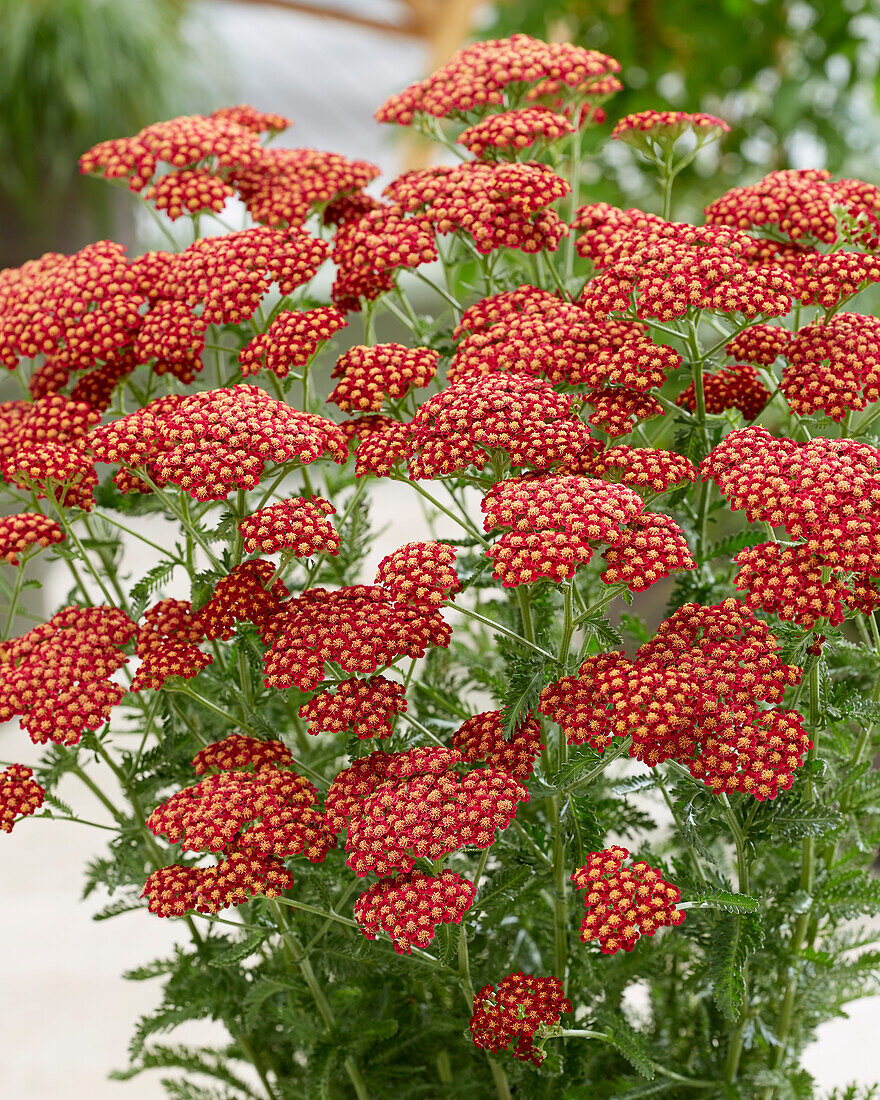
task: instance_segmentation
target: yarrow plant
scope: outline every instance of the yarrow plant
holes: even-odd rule
[[[799,1056],[821,1022],[876,988],[880,886],[868,872],[880,835],[880,731],[880,323],[867,312],[871,286],[880,281],[880,189],[815,170],[784,170],[716,198],[698,225],[674,221],[674,180],[707,142],[722,140],[728,125],[714,116],[652,110],[617,120],[609,134],[658,170],[659,213],[593,203],[580,185],[583,131],[603,124],[621,66],[599,51],[518,36],[473,45],[378,108],[379,122],[414,128],[437,142],[445,163],[377,184],[375,166],[322,151],[270,145],[289,120],[242,105],[160,123],[86,151],[79,167],[132,190],[156,217],[190,225],[192,242],[133,257],[109,240],[0,272],[0,356],[22,393],[0,406],[0,468],[9,512],[0,523],[7,614],[0,650],[0,718],[46,749],[34,767],[6,759],[0,771],[0,831],[23,833],[34,816],[101,826],[113,834],[107,854],[87,867],[86,894],[100,899],[99,920],[132,911],[181,925],[182,946],[127,976],[165,981],[162,1003],[138,1024],[123,1078],[158,1069],[175,1100],[301,1100],[305,1097],[716,1097],[782,1100],[816,1095]],[[69,599],[44,621],[28,622],[20,600],[43,560],[70,572]],[[217,1049],[167,1044],[160,1035],[196,1018],[222,1022],[229,1040]],[[369,514],[374,487],[393,495],[392,549],[380,556]],[[93,823],[76,799],[88,790],[105,816]],[[130,565],[138,540],[152,561],[142,577]],[[243,229],[227,225],[232,198],[247,218]],[[431,538],[408,521],[423,508]]]

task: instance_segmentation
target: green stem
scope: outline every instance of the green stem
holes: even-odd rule
[[[16,569],[16,578],[11,598],[3,636],[4,640],[10,637],[20,596],[24,575],[25,562],[23,559]]]
[[[505,627],[501,624],[461,605],[454,604],[448,601],[441,606],[453,608],[460,613],[493,629],[492,630],[516,641],[525,647],[555,663],[556,659],[555,655],[544,649],[525,637]]]

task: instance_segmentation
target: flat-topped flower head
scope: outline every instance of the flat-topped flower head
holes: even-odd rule
[[[506,94],[515,96],[520,91],[524,99],[531,87],[540,94],[552,95],[559,92],[589,94],[591,87],[599,93],[601,83],[620,71],[621,66],[615,59],[596,51],[569,44],[544,42],[524,34],[515,34],[508,38],[476,42],[459,51],[443,66],[428,77],[391,96],[374,114],[378,121],[410,126],[419,114],[431,115],[438,118],[466,116],[479,111],[486,105],[502,105]]]
[[[25,765],[13,764],[0,771],[0,831],[10,833],[17,821],[33,814],[42,806],[46,792],[33,778],[33,771]]]
[[[464,846],[489,847],[495,840],[497,829],[506,829],[515,814],[519,802],[528,800],[527,789],[507,773],[491,767],[460,774],[456,769],[462,757],[452,749],[420,748],[397,754],[378,752],[360,760],[336,777],[326,797],[327,820],[332,829],[348,828],[345,849],[349,854],[347,864],[360,877],[372,872],[381,875],[412,870],[417,860],[424,858],[435,860]]]
[[[342,222],[338,227],[333,244],[332,257],[338,268],[331,294],[332,300],[341,309],[355,313],[362,308],[362,300],[371,301],[393,288],[397,268],[414,268],[438,259],[434,228],[429,219],[420,215],[408,216],[404,207],[397,203],[370,210],[358,217]]]
[[[723,314],[740,314],[748,318],[788,314],[796,288],[790,274],[776,266],[755,266],[746,260],[753,241],[745,234],[722,225],[694,226],[635,216],[625,210],[614,215],[604,210],[599,218],[599,232],[589,231],[576,240],[579,253],[592,259],[602,270],[586,285],[579,301],[588,309],[600,313],[610,311],[634,312],[638,318],[668,321],[683,317],[693,307]],[[576,225],[593,219],[581,210]]]
[[[468,373],[520,372],[544,376],[551,383],[593,387],[614,383],[640,392],[665,383],[667,374],[679,366],[682,358],[671,348],[651,342],[645,325],[590,313],[579,306],[550,296],[513,298],[509,306],[500,294],[467,310],[457,331],[466,333],[457,348],[446,378],[452,384]]]
[[[485,255],[498,247],[514,248],[530,253],[555,250],[568,230],[559,215],[549,208],[550,204],[569,193],[569,184],[545,165],[536,163],[491,164],[479,162],[465,162],[454,167],[444,166],[408,172],[388,185],[383,193],[406,210],[422,212],[440,235],[460,231],[469,235],[477,251]]]
[[[647,419],[665,415],[663,405],[652,395],[618,386],[601,386],[584,394],[583,401],[594,409],[587,422],[605,431],[609,436],[616,437],[631,433],[636,425]]]
[[[448,544],[435,541],[407,543],[382,559],[378,567],[375,583],[383,585],[396,601],[409,604],[428,604],[436,606],[452,598],[461,587],[453,567],[456,559],[455,549]]]
[[[39,513],[20,513],[0,518],[0,556],[13,566],[19,566],[19,554],[33,547],[46,547],[62,541],[66,538],[65,533],[57,522]]]
[[[156,870],[148,877],[141,895],[147,898],[149,911],[160,917],[180,917],[191,911],[207,914],[212,914],[230,906],[237,906],[255,896],[276,897],[294,885],[292,874],[277,860],[272,858],[263,859],[250,853],[232,852],[212,867],[198,867],[173,865]]]
[[[877,502],[880,498],[880,448],[851,440],[817,438],[802,444],[774,436],[762,428],[747,428],[729,433],[701,464],[702,476],[713,479],[734,510],[744,509],[750,521],[783,525],[792,538],[803,539],[807,548],[822,559],[824,564],[862,573],[873,571],[880,551],[880,520],[877,515]]]
[[[398,421],[383,415],[366,415],[342,422],[339,426],[348,439],[354,443],[356,462],[355,471],[358,478],[370,475],[382,477],[390,475],[404,460],[409,453],[409,442],[410,436],[409,423]]]
[[[279,377],[286,377],[291,368],[304,367],[326,341],[348,324],[343,315],[336,307],[319,307],[308,311],[285,310],[270,324],[267,330],[256,335],[240,350],[239,359],[243,377],[254,375],[263,369],[270,370]]]
[[[210,118],[226,118],[237,124],[258,134],[266,133],[273,134],[285,130],[293,125],[291,120],[279,114],[261,111],[248,104],[238,104],[227,107],[219,108],[210,113]]]
[[[759,366],[771,366],[778,356],[784,354],[794,336],[788,329],[776,325],[756,324],[746,328],[725,345],[726,354],[737,361]]]
[[[155,207],[173,221],[185,215],[193,215],[204,212],[222,213],[226,203],[235,193],[232,187],[220,177],[203,170],[183,169],[166,173],[144,192],[143,198],[154,203]]]
[[[316,415],[300,412],[254,385],[242,384],[230,388],[206,391],[180,398],[151,403],[141,410],[91,431],[86,443],[99,461],[145,467],[147,474],[160,487],[172,482],[198,500],[221,500],[234,488],[255,489],[268,464],[311,463],[328,451],[333,460],[343,464],[349,455],[343,435],[334,424]]]
[[[283,601],[290,594],[282,581],[276,578],[276,569],[272,563],[263,559],[250,559],[233,568],[227,576],[218,581],[209,600],[194,617],[194,623],[205,638],[212,639],[229,639],[234,636],[236,622],[251,622],[261,631],[265,630],[283,606]]]
[[[99,143],[80,157],[79,166],[81,173],[99,173],[109,179],[127,178],[131,189],[139,192],[151,181],[160,163],[179,169],[192,168],[205,162],[217,168],[228,168],[253,164],[258,160],[261,149],[258,133],[250,126],[242,125],[232,117],[215,114],[211,116],[194,115],[180,117],[149,125],[130,138],[113,139]]]
[[[521,373],[506,372],[487,375],[468,374],[421,405],[409,428],[410,477],[414,479],[433,478],[472,466],[482,469],[492,452],[502,452],[513,467],[529,466],[544,469],[559,461],[571,461],[590,444],[589,431],[576,416],[576,398],[556,392],[548,383]]]
[[[264,859],[304,855],[312,862],[320,862],[337,842],[316,805],[316,791],[310,783],[293,771],[270,766],[251,771],[224,771],[205,777],[193,786],[183,788],[157,807],[149,816],[146,823],[151,832],[181,846],[185,852],[243,852]]]
[[[163,687],[168,678],[174,676],[191,679],[213,662],[213,657],[190,642],[167,639],[154,644],[144,655],[129,689],[133,692],[138,692],[146,688],[157,690]]]
[[[330,733],[353,734],[359,739],[386,738],[392,734],[394,717],[406,711],[405,691],[404,686],[381,676],[372,676],[366,679],[349,678],[332,688],[321,692],[299,708],[299,717],[308,723],[307,733],[314,735],[324,732]]]
[[[264,660],[265,686],[280,688],[295,686],[304,691],[313,691],[324,678],[325,662],[334,662],[348,673],[371,674],[403,657],[422,657],[430,646],[448,647],[452,631],[431,604],[406,604],[397,602],[393,594],[383,587],[355,585],[332,592],[322,588],[310,589],[286,602],[263,629],[263,638],[268,647]]]
[[[323,497],[297,497],[270,505],[242,519],[238,525],[247,552],[270,554],[280,551],[298,557],[310,557],[316,554],[338,555],[341,539],[326,517],[336,513],[336,509]]]
[[[731,409],[737,409],[747,421],[754,420],[763,410],[773,396],[754,367],[748,362],[727,365],[716,371],[704,371],[702,377],[705,411],[710,414],[719,414]],[[695,387],[692,382],[678,396],[675,403],[680,407],[695,411],[697,407]]]
[[[436,373],[440,353],[426,347],[409,348],[397,343],[383,343],[370,346],[357,345],[346,352],[338,359],[331,376],[340,380],[327,399],[346,412],[379,412],[387,399],[399,400],[413,389],[426,387]]]
[[[110,679],[128,660],[122,651],[135,632],[136,627],[121,610],[109,607],[79,607],[74,605],[58,611],[48,622],[38,625],[24,635],[0,643],[0,722],[20,715],[22,727],[35,743],[53,742],[64,745],[78,744],[84,730],[98,729],[108,720],[112,707],[121,701],[125,691]]]
[[[831,173],[823,169],[785,169],[772,172],[755,184],[731,189],[704,208],[707,224],[721,224],[744,229],[774,230],[795,242],[804,241],[835,245],[839,239],[838,219],[834,208],[843,206],[852,216],[864,213],[875,215],[880,211],[880,187],[855,179],[831,180]]]
[[[687,916],[684,911],[675,907],[680,898],[680,889],[664,880],[661,871],[640,860],[625,867],[624,862],[631,854],[624,847],[614,847],[590,853],[584,866],[577,868],[570,878],[577,889],[585,891],[584,900],[586,913],[581,926],[581,942],[597,939],[603,954],[613,954],[619,950],[631,951],[641,936],[652,936],[662,927],[678,926]]]
[[[514,732],[505,738],[504,732],[505,720],[502,710],[493,710],[477,714],[465,720],[453,736],[452,747],[459,752],[464,760],[470,763],[483,763],[509,773],[516,779],[524,783],[532,773],[538,755],[544,748],[540,723],[529,713]]]
[[[534,1036],[540,1027],[558,1025],[561,1014],[572,1011],[572,1004],[564,995],[562,982],[556,977],[542,977],[516,972],[504,977],[496,987],[490,984],[482,988],[474,999],[474,1009],[470,1024],[474,1044],[478,1047],[494,1053],[506,1052],[516,1059],[540,1065],[545,1057],[544,1053],[533,1045]]]
[[[787,361],[783,370],[780,388],[792,410],[802,416],[823,412],[834,421],[841,422],[849,411],[862,409],[880,398],[880,321],[870,316],[845,312],[836,314],[826,323],[812,323],[798,330],[782,353]]]
[[[695,569],[696,565],[682,530],[671,518],[665,515],[646,512],[632,518],[620,539],[602,554],[607,568],[599,575],[605,584],[625,584],[632,592],[640,592],[673,573]]]
[[[476,157],[483,157],[487,152],[493,157],[515,157],[520,151],[537,143],[548,144],[559,140],[573,133],[575,129],[569,118],[547,107],[531,106],[488,115],[481,121],[463,131],[456,140],[463,145]]]
[[[332,203],[343,202],[353,193],[357,193],[379,174],[379,168],[374,164],[360,160],[352,160],[339,154],[308,148],[268,148],[262,147],[256,161],[248,166],[234,169],[226,176],[254,221],[274,227],[282,225],[301,225],[314,210],[326,210]]]
[[[562,473],[592,477],[601,477],[633,488],[664,492],[684,482],[695,482],[698,477],[698,470],[688,458],[673,452],[652,448],[639,448],[622,444],[602,449],[588,451]]]
[[[365,937],[373,941],[380,932],[389,934],[397,954],[411,954],[413,946],[425,950],[435,936],[437,924],[459,924],[476,897],[476,889],[471,881],[450,870],[443,870],[436,876],[416,870],[380,880],[359,896],[355,904],[355,917]]]
[[[252,768],[255,772],[270,767],[286,767],[293,763],[292,754],[280,740],[264,740],[241,734],[233,734],[202,749],[193,757],[192,766],[196,775],[204,775],[216,770],[221,772],[242,771]]]
[[[711,114],[650,109],[625,116],[616,123],[611,134],[612,140],[619,140],[649,154],[668,153],[679,138],[686,134],[693,135],[699,147],[730,132],[730,126],[723,120]]]

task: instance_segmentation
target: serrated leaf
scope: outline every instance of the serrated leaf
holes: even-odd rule
[[[144,908],[144,902],[136,897],[128,896],[120,898],[104,907],[93,915],[92,919],[96,921],[100,921],[108,919],[120,914]]]
[[[731,559],[738,553],[747,548],[761,543],[767,540],[766,532],[761,529],[753,527],[749,527],[742,531],[710,544],[703,555],[697,559],[699,565],[721,557]]]
[[[146,573],[132,588],[129,593],[132,604],[132,616],[136,619],[140,618],[152,595],[170,578],[177,563],[173,561],[162,561]]]
[[[237,943],[230,943],[229,947],[219,952],[207,962],[209,966],[220,968],[236,964],[255,953],[267,938],[269,934],[268,930],[260,929]]]
[[[260,978],[249,987],[242,1004],[245,1028],[251,1031],[257,1024],[260,1011],[268,998],[280,993],[296,988],[292,983],[271,978]]]
[[[640,1075],[650,1081],[654,1080],[655,1072],[652,1061],[640,1035],[622,1019],[617,1019],[612,1022],[603,1022],[603,1029],[611,1044],[633,1067]]]
[[[686,899],[694,908],[719,910],[731,913],[757,913],[760,908],[760,900],[741,894],[737,894],[717,889],[709,892]]]
[[[490,884],[478,894],[474,908],[486,910],[508,898],[520,888],[534,873],[532,868],[525,866],[519,866],[503,870],[493,876]]]
[[[741,1009],[745,993],[743,967],[748,956],[761,942],[761,926],[754,916],[740,913],[724,914],[713,930],[709,951],[709,975],[715,1002],[724,1017],[731,1022],[735,1022]]]
[[[503,737],[508,738],[520,728],[537,705],[540,693],[544,683],[545,671],[545,663],[543,659],[530,653],[527,657],[516,659],[508,669],[508,687],[501,701],[503,724]]]
[[[466,934],[460,924],[443,924],[439,930],[435,938],[436,955],[442,965],[448,965],[457,958],[461,934]]]
[[[783,813],[774,815],[772,822],[773,837],[786,841],[791,841],[807,837],[817,837],[824,836],[840,828],[844,821],[843,816],[837,811],[827,810],[815,813],[805,809],[788,814]]]

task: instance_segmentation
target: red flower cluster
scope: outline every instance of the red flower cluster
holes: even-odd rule
[[[316,788],[296,773],[274,765],[287,763],[290,755],[273,744],[237,735],[203,749],[192,761],[198,775],[217,767],[221,773],[209,776],[193,786],[182,789],[154,810],[147,820],[147,827],[155,834],[180,845],[184,851],[223,853],[223,858],[217,866],[202,868],[172,866],[153,873],[147,880],[142,896],[150,898],[149,910],[160,916],[177,916],[191,908],[206,913],[240,903],[257,894],[275,896],[294,882],[280,860],[304,854],[311,862],[320,862],[337,842],[317,807]],[[230,770],[241,762],[255,770]]]
[[[604,203],[580,208],[575,226],[588,230],[575,242],[580,255],[589,257],[602,270],[586,285],[580,300],[586,308],[599,314],[614,310],[629,312],[634,306],[637,317],[669,321],[684,316],[691,307],[727,314],[738,313],[750,318],[760,315],[780,315],[789,313],[796,288],[789,274],[775,266],[755,266],[748,262],[752,239],[742,232],[719,225],[696,227],[683,223],[666,222],[640,212],[618,210]]]
[[[310,589],[286,602],[262,631],[264,641],[269,647],[264,659],[265,686],[280,688],[297,687],[304,691],[314,690],[324,677],[324,663],[331,660],[350,673],[372,673],[404,656],[412,658],[423,656],[429,646],[447,647],[452,633],[435,608],[427,604],[413,605],[395,602],[393,595],[382,587],[357,585],[331,592],[321,588]]]
[[[210,210],[218,214],[222,212],[228,199],[234,195],[232,187],[222,179],[208,171],[186,169],[169,172],[161,177],[145,192],[143,197],[154,202],[157,210],[165,212],[169,219],[173,221],[184,215],[191,215]]]
[[[466,162],[455,166],[442,166],[405,173],[386,187],[383,193],[407,211],[422,211],[440,235],[461,231],[469,234],[478,252],[485,255],[498,247],[516,248],[526,252],[554,251],[568,231],[564,222],[548,205],[570,192],[569,184],[543,164],[491,164],[479,162]]]
[[[685,482],[697,481],[698,470],[689,459],[674,452],[650,448],[636,448],[623,444],[586,453],[563,472],[590,477],[616,477],[619,483],[637,489],[652,490],[659,493]]]
[[[665,415],[663,407],[655,397],[619,387],[600,387],[585,395],[584,401],[595,409],[588,419],[589,423],[604,430],[607,434],[614,437],[630,433],[638,422],[658,416]]]
[[[256,133],[276,133],[288,128],[293,125],[292,121],[284,116],[273,113],[262,112],[247,104],[238,104],[229,107],[219,108],[212,112],[210,117],[216,119],[224,118]]]
[[[409,443],[409,424],[394,420],[389,417],[377,415],[367,415],[343,422],[339,427],[350,441],[359,440],[355,447],[356,461],[356,476],[361,477],[370,474],[377,476],[388,476],[397,464],[403,461],[408,453]]]
[[[660,144],[671,144],[686,132],[692,132],[700,139],[713,138],[730,131],[730,126],[723,120],[710,114],[675,111],[646,110],[623,117],[615,125],[611,134],[611,138],[638,145],[644,141],[643,134]]]
[[[241,125],[230,116],[217,115],[211,116],[183,116],[148,126],[132,137],[113,139],[99,143],[80,157],[79,166],[82,173],[100,172],[107,179],[128,178],[130,189],[141,191],[153,177],[160,163],[166,163],[179,170],[207,161],[216,166],[228,168],[258,163],[261,151],[258,133],[250,126]]]
[[[181,398],[162,398],[133,413],[90,432],[87,443],[99,461],[144,467],[154,483],[161,487],[172,482],[198,500],[223,500],[232,488],[253,489],[258,485],[267,462],[282,465],[294,462],[311,463],[328,451],[334,461],[345,463],[348,453],[344,438],[336,425],[317,416],[298,411],[253,385],[241,384],[228,389],[205,391]]]
[[[167,598],[160,601],[145,613],[143,622],[137,629],[135,654],[141,658],[141,663],[129,689],[136,692],[146,687],[158,690],[170,675],[191,678],[213,662],[213,658],[199,649],[194,643],[203,637],[202,629],[193,613],[189,601]]]
[[[631,951],[641,935],[653,936],[661,927],[677,926],[685,920],[686,912],[674,907],[680,899],[680,889],[664,880],[659,869],[650,867],[645,861],[636,861],[624,869],[623,864],[630,851],[618,845],[599,851],[590,853],[584,866],[577,868],[570,878],[577,889],[586,891],[584,899],[586,914],[581,926],[581,941],[599,939],[602,954],[613,954],[620,950]]]
[[[729,364],[716,372],[705,371],[702,376],[705,409],[708,414],[719,414],[734,408],[740,411],[746,421],[755,419],[771,399],[772,395],[750,363]],[[697,408],[695,387],[692,383],[676,397],[676,405],[693,411]]]
[[[832,207],[845,207],[851,215],[880,213],[880,188],[855,179],[830,180],[831,173],[823,169],[785,169],[770,173],[756,184],[730,189],[705,208],[706,223],[734,226],[740,229],[770,227],[796,241],[807,240],[834,245],[838,240],[838,222]]]
[[[493,150],[496,156],[506,154],[514,156],[521,150],[533,144],[537,141],[550,143],[574,132],[574,127],[569,119],[547,107],[531,106],[489,115],[479,122],[463,131],[456,140],[467,148],[475,157],[482,157],[487,150]]]
[[[459,775],[454,769],[462,760],[454,750],[428,747],[395,754],[378,751],[360,759],[337,776],[326,795],[326,819],[335,832],[347,827],[346,851],[350,853],[347,863],[359,877],[373,872],[379,875],[410,871],[419,858],[435,860],[464,846],[489,847],[494,841],[497,828],[505,829],[514,817],[518,802],[529,800],[526,788],[505,772],[490,767]]]
[[[335,690],[329,689],[321,692],[299,708],[299,717],[309,722],[308,733],[315,735],[321,732],[353,734],[359,739],[386,738],[393,733],[393,717],[406,711],[405,691],[402,685],[381,676],[372,676],[364,680],[353,678],[340,682]]]
[[[230,906],[236,906],[255,896],[277,897],[285,890],[292,888],[294,881],[289,871],[277,860],[239,852],[230,852],[214,866],[204,867],[173,865],[156,870],[148,877],[141,896],[149,899],[148,910],[160,917],[179,917],[190,911],[211,914]]]
[[[505,94],[516,94],[518,84],[553,85],[540,90],[549,94],[561,87],[568,91],[584,89],[587,93],[610,75],[620,71],[620,64],[614,59],[598,52],[570,44],[546,43],[524,34],[515,34],[509,38],[477,42],[457,52],[450,61],[427,78],[390,97],[374,114],[378,121],[410,125],[418,113],[439,117],[463,115],[478,110],[486,104],[499,105],[505,101]]]
[[[485,762],[491,767],[507,772],[523,784],[533,772],[537,756],[544,748],[540,724],[529,714],[522,723],[507,739],[504,735],[504,713],[500,710],[492,710],[475,715],[465,721],[453,735],[452,746],[466,762],[473,763]]]
[[[780,388],[794,411],[802,415],[810,415],[822,410],[830,419],[840,422],[850,410],[860,410],[880,397],[880,321],[873,317],[847,312],[835,314],[827,323],[811,323],[798,331],[783,353],[788,361],[783,371]]]
[[[442,870],[437,877],[416,871],[380,880],[359,896],[355,906],[355,916],[366,938],[373,940],[380,931],[388,933],[397,954],[411,954],[413,945],[424,950],[432,941],[438,924],[459,924],[476,897],[476,888],[469,880],[449,870]]]
[[[669,516],[645,512],[632,519],[616,545],[608,548],[602,555],[607,568],[599,575],[605,584],[625,584],[631,591],[640,592],[673,573],[697,568],[681,529]]]
[[[534,1035],[542,1025],[551,1027],[558,1024],[561,1013],[573,1011],[571,1003],[563,994],[562,982],[556,977],[539,977],[516,972],[499,981],[497,989],[489,983],[474,997],[474,1010],[470,1023],[473,1040],[477,1047],[496,1053],[507,1051],[513,1058],[539,1065],[543,1062],[544,1054],[533,1046]]]
[[[481,469],[487,461],[486,452],[503,451],[513,467],[533,466],[543,470],[559,461],[573,461],[590,443],[589,431],[576,417],[576,398],[555,392],[548,383],[521,373],[498,373],[484,376],[469,374],[422,404],[410,425],[408,449],[410,454],[409,473],[413,480],[435,478],[473,465]]]
[[[784,546],[771,542],[744,549],[733,559],[741,567],[734,581],[735,587],[748,593],[746,601],[750,607],[777,614],[782,619],[795,622],[805,629],[811,629],[819,619],[827,619],[830,625],[838,625],[854,610],[869,611],[880,605],[880,595],[867,574],[856,573],[852,580],[852,588],[841,578],[839,570],[828,571],[831,575],[823,579],[823,560],[804,545]]]
[[[427,347],[408,348],[398,343],[385,343],[370,346],[356,345],[338,359],[331,377],[341,379],[328,399],[344,411],[377,412],[381,409],[385,398],[400,399],[412,389],[426,387],[436,373],[440,353]]]
[[[0,556],[13,566],[19,566],[19,554],[35,544],[44,547],[63,541],[66,537],[60,526],[54,521],[39,513],[21,513],[0,518]]]
[[[785,353],[793,337],[789,330],[778,326],[766,324],[756,324],[748,327],[725,345],[725,351],[731,358],[759,366],[771,366],[778,356]]]
[[[286,377],[292,367],[305,366],[322,344],[348,324],[344,317],[335,307],[320,307],[304,312],[290,310],[281,312],[265,332],[258,334],[241,349],[239,360],[243,376],[250,376],[263,369],[271,370],[279,377]]]
[[[277,230],[261,226],[218,236],[199,239],[168,262],[166,296],[185,300],[189,305],[203,304],[202,319],[209,324],[238,324],[252,317],[269,288],[276,283],[281,295],[291,295],[295,289],[311,280],[328,255],[329,245],[294,226]]]
[[[495,562],[494,576],[507,588],[547,578],[555,582],[572,578],[577,568],[591,561],[594,541],[607,542],[611,548],[605,555],[608,567],[601,577],[607,583],[624,583],[638,592],[672,571],[694,567],[682,532],[669,517],[642,512],[644,503],[632,489],[585,476],[555,476],[513,479],[494,484],[480,505],[485,514],[484,527],[487,531],[497,527],[510,527],[486,554]]]
[[[235,168],[228,177],[251,217],[256,221],[270,226],[302,224],[314,208],[326,207],[328,203],[345,200],[351,192],[358,192],[380,173],[377,166],[361,160],[350,160],[338,154],[307,148],[261,148],[257,161],[248,167]]]
[[[488,298],[466,311],[456,333],[469,332],[456,351],[446,379],[453,383],[469,372],[490,373],[504,370],[545,376],[550,383],[597,387],[613,383],[641,393],[665,382],[668,373],[679,366],[682,358],[670,348],[650,341],[645,325],[592,314],[578,306],[523,285],[516,291]]]
[[[734,790],[752,794],[758,799],[774,798],[779,788],[787,790],[811,743],[796,712],[761,709],[759,702],[780,703],[787,685],[799,682],[800,669],[782,663],[767,625],[732,598],[717,606],[685,605],[661,624],[653,640],[641,646],[631,661],[621,652],[588,657],[576,676],[564,677],[541,692],[541,711],[561,725],[570,744],[588,743],[601,752],[614,735],[633,738],[630,755],[653,767],[667,759],[676,759],[715,793]]]
[[[233,734],[220,741],[212,743],[198,752],[192,760],[192,766],[196,775],[205,775],[215,769],[222,772],[241,772],[251,768],[256,771],[275,766],[285,767],[293,762],[292,755],[283,742],[276,740],[267,741],[240,734]]]
[[[280,579],[272,580],[276,571],[273,563],[260,559],[250,559],[237,566],[225,577],[218,581],[209,600],[195,617],[195,623],[207,639],[229,639],[234,637],[236,622],[251,622],[262,632],[268,629],[274,617],[284,605],[283,600],[290,594]]]
[[[195,316],[187,304],[179,300],[156,300],[143,319],[134,342],[133,353],[137,362],[145,362],[151,358],[159,360],[154,369],[157,374],[171,373],[187,384],[192,381],[195,374],[202,370],[200,355],[203,350],[207,325],[204,319]]]
[[[20,714],[22,728],[28,731],[33,743],[77,744],[84,729],[97,730],[108,720],[111,710],[123,697],[123,689],[109,678],[128,661],[121,649],[131,638],[137,628],[122,611],[111,607],[84,607],[70,606],[59,611],[46,623],[37,626],[24,635],[0,643],[0,722]]]
[[[44,802],[45,790],[32,778],[33,772],[29,767],[18,764],[12,764],[0,773],[0,831],[10,833],[17,821],[36,812]]]
[[[373,300],[394,287],[393,270],[400,267],[415,267],[438,258],[433,226],[427,217],[407,217],[403,206],[396,204],[371,210],[358,218],[345,221],[338,227],[331,255],[338,269],[331,293],[332,300],[342,309],[355,312],[361,309],[361,299]]]
[[[280,550],[298,557],[310,557],[316,554],[338,555],[341,539],[326,517],[336,513],[336,509],[323,497],[316,496],[312,498],[296,497],[270,505],[244,518],[238,525],[247,552],[271,554]]]
[[[394,600],[407,604],[428,604],[436,606],[449,599],[461,588],[453,566],[456,559],[455,549],[444,543],[431,541],[408,543],[392,552],[380,561],[375,581],[386,588]]]
[[[880,550],[880,518],[877,514],[877,502],[880,498],[880,449],[851,440],[817,438],[803,444],[773,436],[764,429],[753,427],[730,432],[700,465],[703,477],[713,479],[733,510],[745,509],[750,522],[764,522],[783,526],[792,538],[803,539],[806,547],[827,565],[857,572],[874,573]]]

